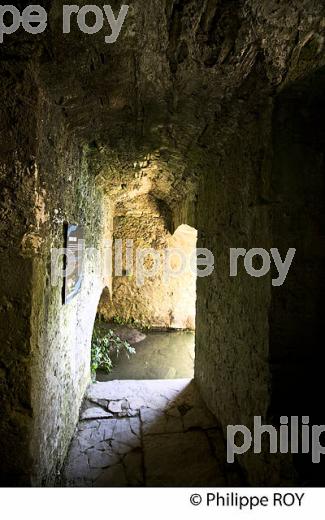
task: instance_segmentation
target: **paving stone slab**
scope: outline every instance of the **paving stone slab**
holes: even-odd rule
[[[79,456],[69,458],[65,467],[64,472],[65,479],[69,482],[74,482],[80,480],[94,481],[98,477],[99,473],[95,468],[90,468],[89,464],[88,457],[85,453],[79,453]]]
[[[142,449],[136,449],[126,454],[123,460],[123,465],[125,470],[125,474],[129,485],[134,487],[143,486],[144,482],[143,467],[142,459],[143,460]]]
[[[140,415],[142,423],[142,428],[144,435],[161,434],[168,433],[183,432],[183,425],[182,420],[180,416],[172,416],[167,414],[160,410],[155,410],[148,408],[141,408]]]
[[[82,413],[80,418],[82,421],[85,420],[92,420],[97,419],[108,418],[113,417],[113,414],[108,411],[105,411],[103,408],[99,407],[93,407],[87,409],[83,412]]]
[[[216,486],[229,485],[230,480],[225,478],[226,458],[224,439],[213,415],[209,412],[201,398],[193,381],[187,380],[157,381],[113,381],[92,385],[88,390],[88,407],[83,413],[82,417],[87,418],[79,422],[75,437],[71,444],[65,467],[64,476],[65,482],[70,486],[102,486],[106,487],[123,486]],[[240,482],[237,469],[233,467],[231,482]]]
[[[140,447],[141,443],[140,436],[140,420],[137,418],[127,418],[121,419],[116,420],[116,426],[114,432],[114,437],[119,443],[124,444],[132,448]]]
[[[144,406],[150,407],[150,404],[156,406],[158,401],[163,404],[167,402],[172,401],[191,384],[191,379],[173,379],[171,380],[159,380],[137,381],[112,381],[94,384],[89,387],[87,391],[86,397],[91,400],[108,399],[111,401],[117,401],[123,399],[127,399],[132,409],[134,409],[134,401],[131,405],[131,400],[137,400],[139,407]]]
[[[94,483],[94,487],[124,487],[128,485],[128,483],[123,465],[121,464],[116,464],[116,465],[108,468],[102,471],[100,475]]]
[[[183,416],[184,429],[187,430],[196,428],[207,429],[214,428],[218,427],[218,423],[216,419],[210,411],[202,404],[200,407],[196,406],[188,410]]]
[[[214,486],[221,485],[217,463],[211,452],[211,448],[204,432],[196,432],[179,433],[160,435],[144,436],[144,460],[147,486]]]
[[[99,443],[95,448],[88,449],[87,454],[89,463],[89,467],[93,469],[106,468],[115,465],[120,462],[120,456],[116,453],[114,451],[106,442]]]

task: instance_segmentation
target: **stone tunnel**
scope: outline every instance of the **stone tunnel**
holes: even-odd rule
[[[103,33],[85,34],[73,23],[69,34],[62,34],[62,1],[42,2],[49,15],[48,31],[34,36],[21,29],[6,37],[0,47],[1,90],[0,119],[1,138],[0,155],[1,320],[0,379],[1,484],[7,486],[57,486],[73,442],[85,401],[101,402],[100,386],[91,386],[90,353],[94,322],[98,312],[109,321],[118,311],[125,322],[131,318],[145,326],[195,330],[194,398],[202,401],[207,417],[215,418],[219,436],[226,440],[228,425],[243,425],[253,431],[255,416],[279,430],[280,417],[309,417],[310,424],[325,424],[322,408],[324,263],[325,253],[325,187],[324,164],[325,117],[325,10],[323,0],[264,1],[260,0],[132,0],[120,36],[114,44],[106,44]],[[159,250],[184,241],[184,227],[188,234],[187,248],[206,248],[214,255],[214,271],[207,277],[172,279],[166,289],[159,274],[138,290],[124,267],[118,277],[101,265],[106,242],[118,237]],[[270,453],[264,443],[260,454],[247,451],[236,458],[237,480],[214,479],[203,468],[196,484],[289,485],[312,485],[324,482],[323,464],[313,464],[307,453]],[[86,246],[80,291],[66,305],[62,300],[63,280],[53,283],[53,250],[64,247],[66,224],[81,225]],[[277,248],[282,260],[292,247],[296,252],[284,284],[276,287],[277,270],[273,261],[265,275],[249,276],[242,257],[238,257],[236,277],[229,274],[230,250],[241,248],[245,250]],[[143,382],[139,411],[143,429],[152,406],[152,392]],[[205,460],[203,438],[194,421],[187,429],[188,441],[199,447],[197,457]],[[171,460],[174,452],[164,425],[161,448]],[[107,403],[116,399],[111,383],[107,383]],[[223,462],[224,475],[234,475],[234,466]],[[130,401],[139,395],[131,383],[127,390]],[[181,405],[183,429],[186,424],[186,403]],[[171,381],[166,392],[175,397],[175,383]],[[258,253],[254,260],[255,274],[261,269]],[[114,411],[110,412],[116,428],[122,427]],[[182,484],[182,476],[172,477],[170,485]],[[183,441],[175,425],[176,446]],[[196,302],[187,305],[196,286]],[[207,436],[210,448],[216,430]],[[114,0],[112,9],[118,11],[120,3]],[[157,381],[154,392],[163,393]],[[156,475],[150,483],[162,483]],[[23,10],[25,1],[15,4]]]

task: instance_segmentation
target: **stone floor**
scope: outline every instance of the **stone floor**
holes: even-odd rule
[[[176,380],[128,381],[114,381],[94,384],[90,386],[81,412],[80,421],[69,451],[62,477],[62,486],[96,486],[100,487],[129,486],[213,486],[238,485],[242,484],[237,468],[226,464],[224,440],[214,416],[206,408],[199,395],[194,382],[188,379]]]

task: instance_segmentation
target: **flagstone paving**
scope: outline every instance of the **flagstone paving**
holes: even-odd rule
[[[200,397],[194,382],[188,379],[175,380],[125,381],[113,381],[93,384],[89,388],[81,411],[79,423],[67,457],[62,476],[62,483],[66,486],[97,486],[101,487],[128,486],[226,486],[243,484],[237,467],[226,463],[226,449],[224,439],[216,420],[206,407]]]

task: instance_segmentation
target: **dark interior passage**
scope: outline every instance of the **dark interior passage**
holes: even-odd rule
[[[185,471],[198,467],[197,485],[205,483],[231,485],[235,465],[225,462],[224,442],[228,425],[244,425],[252,431],[256,417],[279,430],[279,416],[308,416],[311,424],[325,425],[322,403],[324,258],[324,166],[325,8],[323,0],[288,2],[253,0],[228,1],[134,0],[116,43],[107,45],[102,33],[84,34],[75,23],[70,33],[62,33],[62,0],[44,1],[49,17],[48,31],[34,36],[21,29],[7,36],[0,46],[1,101],[0,106],[0,419],[0,485],[52,486],[74,457],[79,472],[92,470],[86,485],[95,483],[107,459],[126,485],[144,485],[144,480],[125,473],[124,455],[135,461],[125,466],[135,469],[146,456],[151,473],[148,483],[190,484]],[[150,331],[123,374],[133,365],[138,380],[130,390],[125,379],[91,384],[91,344],[97,314],[108,321],[134,326],[141,331],[148,327],[175,330],[166,336]],[[162,272],[146,276],[142,286],[124,259],[115,273],[116,250],[108,262],[112,243],[121,239],[124,255],[130,239],[137,248],[149,248],[161,256],[166,247],[207,248],[213,255],[214,267],[207,277],[172,277],[164,286]],[[272,454],[266,441],[260,454],[249,450],[236,457],[236,468],[240,467],[241,482],[256,486],[323,483],[323,464],[311,464],[311,454]],[[283,286],[273,287],[274,268],[260,277],[249,276],[242,256],[236,276],[230,276],[230,249],[278,249],[283,259],[290,247],[297,251]],[[62,301],[64,275],[56,276],[55,265],[63,267],[68,226],[77,226],[84,243],[78,289],[70,301]],[[143,376],[172,381],[166,402],[152,403],[143,387]],[[194,358],[194,393],[174,406],[178,377],[189,377]],[[169,454],[163,477],[154,471],[163,440]],[[133,433],[130,422],[142,428],[149,422],[149,435]],[[153,360],[145,371],[146,351],[151,343]],[[154,261],[143,257],[143,268],[150,272]],[[213,448],[215,434],[219,436],[217,455]],[[176,460],[182,471],[173,478]],[[132,403],[138,390],[144,400]],[[256,256],[255,269],[261,267],[261,257]],[[188,455],[195,444],[194,462]],[[110,383],[121,383],[122,393]],[[196,353],[192,357],[194,328]],[[164,357],[167,342],[171,358]],[[187,362],[181,366],[182,349]]]
[[[270,412],[275,418],[284,415],[309,417],[309,424],[323,424],[323,414],[320,404],[323,394],[323,369],[325,358],[323,345],[324,331],[323,298],[325,287],[324,265],[325,255],[325,172],[324,152],[325,132],[325,69],[321,69],[315,73],[283,90],[276,100],[273,125],[274,159],[272,173],[272,185],[274,196],[272,219],[273,240],[283,254],[295,244],[296,258],[287,282],[277,290],[273,289],[270,313],[270,357],[272,381],[272,396]],[[302,482],[324,482],[324,464],[311,464],[310,456],[295,456],[295,460]]]
[[[322,369],[324,361],[323,339],[324,335],[322,302],[325,288],[324,262],[325,258],[325,171],[324,153],[325,131],[325,69],[321,69],[315,73],[283,90],[276,100],[273,124],[274,157],[272,172],[272,187],[274,195],[272,218],[272,239],[284,256],[290,246],[297,249],[296,258],[287,281],[282,287],[272,290],[272,303],[270,313],[270,355],[273,379],[273,389],[272,408],[277,415],[284,415],[284,410],[290,411],[290,415],[311,415],[315,423],[323,418],[318,402],[322,397]]]

